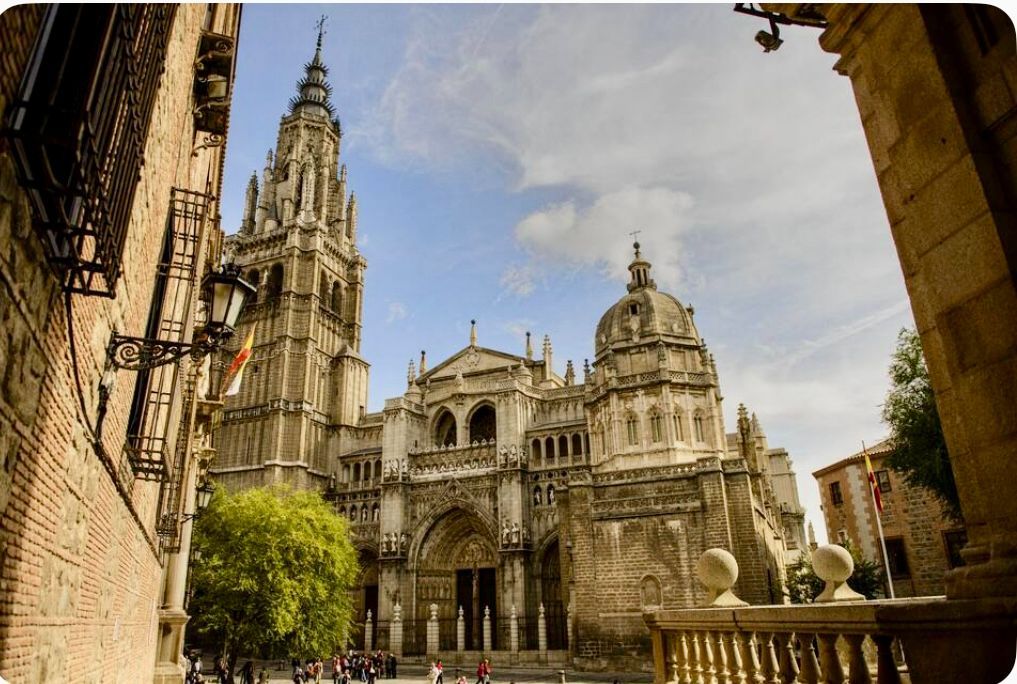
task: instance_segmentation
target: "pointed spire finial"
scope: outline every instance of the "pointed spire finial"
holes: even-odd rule
[[[525,352],[527,360],[532,360],[533,356],[533,350],[531,340],[531,334],[528,330],[526,333],[526,341]]]
[[[477,344],[477,339],[476,320],[471,319],[470,344],[471,347],[475,347]]]
[[[422,376],[427,371],[426,362],[426,351],[421,349],[420,357],[419,372]]]
[[[325,33],[324,29],[324,25],[327,19],[327,15],[323,14],[316,23],[318,30],[317,45],[317,49],[320,50],[322,43],[323,34]]]

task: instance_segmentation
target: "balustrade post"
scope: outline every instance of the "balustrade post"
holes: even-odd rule
[[[704,631],[702,636],[703,642],[704,666],[704,684],[718,684],[715,655],[715,650],[713,646],[713,639],[712,634],[708,631]]]
[[[742,638],[740,643],[741,657],[746,676],[744,680],[746,684],[765,684],[765,676],[761,666],[758,651],[757,652],[758,641],[756,633],[746,633]]]
[[[871,684],[871,678],[863,649],[865,635],[861,634],[847,634],[843,636],[848,645],[849,655],[849,667],[848,680],[849,684]]]
[[[775,642],[776,636],[773,632],[762,633],[762,655],[763,659],[762,668],[765,684],[782,684],[782,680],[780,674],[780,666]]]
[[[542,602],[539,604],[538,617],[538,650],[542,656],[546,657],[547,653],[547,642],[546,627],[545,608]]]
[[[877,647],[877,684],[900,684],[901,681],[894,657],[892,648],[893,642],[893,637],[889,635],[881,635],[871,635]]]
[[[713,633],[715,660],[716,681],[720,684],[732,684],[730,671],[728,667],[728,656],[726,647],[724,642],[726,633],[719,631]]]
[[[794,648],[794,643],[795,635],[792,633],[777,633],[774,638],[777,640],[780,659],[779,673],[783,679],[778,678],[778,682],[786,682],[789,684],[798,680],[799,670],[798,664]]]
[[[700,636],[698,632],[692,632],[692,650],[693,657],[692,680],[693,684],[703,684],[704,680],[703,653],[703,647]]]
[[[493,649],[492,634],[492,629],[490,613],[490,608],[485,606],[482,626],[483,636],[483,646],[485,654]]]
[[[820,664],[825,684],[843,684],[845,677],[843,669],[837,649],[837,643],[838,635],[835,633],[818,634]]]
[[[679,645],[681,658],[681,666],[680,668],[681,676],[679,680],[680,684],[693,684],[692,675],[692,670],[690,660],[692,655],[686,631],[680,633]]]
[[[368,609],[366,616],[364,632],[364,650],[369,653],[373,650],[373,629],[372,610]]]
[[[820,669],[814,645],[814,639],[815,635],[812,633],[797,633],[801,655],[801,667],[799,676],[799,680],[807,684],[819,684],[820,680]]]
[[[747,679],[742,660],[740,647],[741,637],[738,633],[733,632],[726,634],[725,642],[728,652],[727,660],[730,673],[730,681],[734,684],[747,684]]]

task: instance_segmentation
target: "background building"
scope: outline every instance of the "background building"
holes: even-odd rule
[[[940,595],[945,592],[944,573],[963,564],[960,552],[966,542],[966,534],[962,525],[944,516],[942,506],[931,492],[922,488],[908,485],[903,477],[884,464],[890,451],[889,440],[883,440],[869,449],[868,453],[878,482],[883,509],[882,520],[891,577],[897,597]],[[825,523],[829,542],[842,544],[848,541],[868,560],[884,563],[877,529],[874,504],[870,493],[864,455],[860,452],[812,473],[819,485]]]
[[[240,10],[238,5],[24,5],[8,9],[0,18],[0,106],[4,113],[5,137],[0,144],[0,484],[0,671],[10,682],[181,681],[180,649],[184,622],[183,582],[189,526],[180,514],[193,511],[193,488],[202,460],[209,458],[198,433],[207,378],[188,359],[150,370],[106,372],[112,332],[188,344],[195,324],[205,318],[198,285],[207,271],[219,265],[218,198]]]
[[[462,616],[462,661],[483,652],[520,650],[523,661],[546,650],[559,662],[571,654],[582,668],[648,668],[649,636],[641,615],[647,608],[692,606],[706,597],[695,576],[695,562],[708,547],[730,548],[739,561],[738,595],[755,603],[782,602],[787,526],[770,477],[771,462],[787,460],[768,446],[759,424],[740,411],[739,432],[729,444],[725,436],[717,369],[693,322],[692,310],[658,289],[636,243],[627,292],[604,312],[594,332],[595,359],[578,371],[569,360],[562,376],[555,372],[551,339],[544,337],[538,359],[529,341],[520,354],[479,347],[474,326],[467,347],[430,368],[425,354],[409,365],[406,394],[387,400],[383,412],[366,414],[368,367],[360,348],[365,261],[357,249],[357,207],[340,156],[342,132],[332,104],[319,47],[307,65],[261,176],[250,179],[241,228],[225,248],[262,291],[244,319],[255,331],[254,349],[239,395],[228,400],[216,443],[215,478],[231,489],[280,483],[325,490],[339,512],[350,519],[363,570],[356,597],[360,623],[354,642],[413,654],[452,655],[460,645],[457,627]],[[398,607],[403,625],[403,640],[392,644],[388,631]],[[428,643],[427,624],[433,615],[439,625],[436,642]],[[540,637],[539,616],[543,614],[547,638]],[[512,641],[513,615],[518,627],[518,645]]]

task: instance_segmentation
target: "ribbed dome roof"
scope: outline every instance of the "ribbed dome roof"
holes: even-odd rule
[[[699,338],[690,314],[682,304],[672,295],[657,291],[655,282],[649,277],[650,263],[642,259],[639,250],[639,243],[635,243],[636,257],[629,267],[632,277],[628,287],[629,292],[608,309],[601,318],[596,329],[595,350],[598,358],[611,347],[619,343],[628,344],[635,343],[633,331],[638,331],[638,344],[662,339],[666,342],[677,342],[682,341],[699,343]]]

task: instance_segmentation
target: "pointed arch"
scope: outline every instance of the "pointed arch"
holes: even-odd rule
[[[491,402],[485,401],[478,404],[473,408],[468,416],[467,421],[469,432],[468,441],[495,440],[497,435],[497,417],[494,405]]]
[[[342,292],[342,287],[339,281],[335,281],[332,286],[331,290],[330,307],[337,314],[342,315],[342,301],[343,297]]]
[[[283,266],[280,262],[270,266],[269,273],[267,280],[266,297],[271,298],[277,297],[281,294],[283,286],[284,272]]]
[[[638,418],[635,413],[630,412],[626,414],[625,420],[627,443],[630,446],[639,446],[639,423]]]
[[[453,412],[444,406],[437,414],[434,424],[433,433],[433,443],[437,446],[453,446],[457,444],[458,435],[457,430],[457,422]]]

